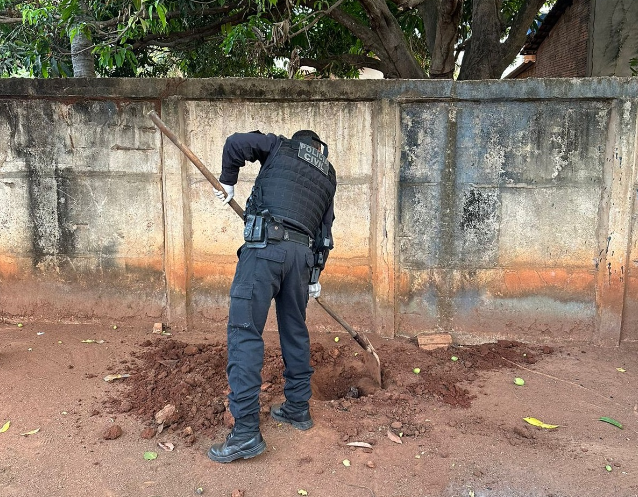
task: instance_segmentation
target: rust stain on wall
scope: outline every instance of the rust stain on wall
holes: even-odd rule
[[[503,278],[503,287],[502,292],[511,295],[519,295],[532,294],[544,289],[552,289],[560,291],[568,291],[570,294],[590,291],[595,286],[595,277],[594,273],[579,271],[570,271],[559,268],[552,269],[531,269],[509,270],[505,271]]]
[[[16,259],[12,257],[0,256],[0,276],[8,278],[11,277],[15,277],[19,275],[19,268]]]

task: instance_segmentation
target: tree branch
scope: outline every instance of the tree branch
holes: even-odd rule
[[[358,19],[339,8],[338,8],[328,14],[330,18],[342,25],[361,41],[366,49],[373,52],[380,57],[386,55],[386,52],[377,34],[370,29],[370,28],[359,21]]]
[[[382,72],[384,68],[384,64],[378,59],[364,55],[350,54],[344,54],[342,55],[319,59],[300,58],[300,66],[305,66],[312,67],[320,71],[324,70],[333,63],[346,63],[358,69],[368,68],[377,70]]]
[[[503,59],[513,60],[519,52],[525,43],[527,36],[527,32],[534,18],[546,0],[526,0],[525,4],[518,10],[513,20],[510,28],[508,37],[502,44],[502,52]]]
[[[121,22],[127,22],[130,14],[121,13],[120,15],[111,19],[103,21],[98,21],[91,24],[99,29],[109,28],[115,26]],[[205,16],[214,15],[227,12],[233,9],[239,8],[241,1],[237,5],[227,5],[222,7],[205,9],[195,12],[198,15],[203,17]],[[182,12],[177,11],[166,12],[166,21],[182,17]],[[148,15],[147,11],[143,11],[141,17],[147,19]],[[159,16],[155,12],[152,17],[153,20],[158,20]]]
[[[15,24],[22,23],[24,19],[20,18],[15,18],[0,16],[0,24]]]
[[[193,30],[189,30],[173,33],[167,36],[158,34],[153,34],[145,37],[132,44],[132,49],[137,50],[147,46],[170,47],[174,47],[187,44],[196,41],[201,40],[213,34],[221,32],[221,27],[227,23],[234,23],[242,19],[248,13],[243,11],[228,17],[226,17],[213,23]]]
[[[291,39],[310,30],[321,18],[330,13],[337,8],[337,7],[346,0],[336,0],[338,1],[327,9],[322,11],[314,11],[310,13],[307,17],[305,17],[304,21],[300,21],[290,27],[292,29],[301,24],[312,16],[316,16],[309,24],[300,29],[294,33],[288,35],[288,39]]]

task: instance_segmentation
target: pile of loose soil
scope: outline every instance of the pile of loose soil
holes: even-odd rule
[[[349,412],[353,415],[337,415],[330,421],[341,433],[344,441],[366,432],[373,433],[389,425],[401,436],[420,436],[429,429],[423,406],[434,399],[453,407],[468,408],[474,398],[467,387],[485,371],[534,363],[544,354],[553,353],[550,347],[538,347],[511,341],[501,341],[473,346],[461,346],[431,351],[421,350],[412,340],[398,339],[381,343],[376,349],[382,361],[382,388],[375,384],[360,356],[367,353],[353,343],[335,343],[327,339],[322,343],[313,343],[311,347],[311,363],[315,370],[312,380],[313,399],[341,414]],[[124,360],[124,370],[131,375],[115,395],[105,400],[104,404],[111,413],[131,413],[145,424],[150,437],[164,429],[182,433],[186,443],[194,443],[198,435],[214,437],[219,429],[232,426],[233,421],[227,406],[228,387],[226,373],[227,348],[224,343],[187,344],[175,339],[163,337],[142,342],[129,360]],[[279,348],[266,346],[265,350],[261,394],[262,417],[266,417],[271,404],[283,400],[283,362]],[[169,404],[175,406],[175,413],[159,426],[154,416]],[[403,420],[393,425],[392,420]]]

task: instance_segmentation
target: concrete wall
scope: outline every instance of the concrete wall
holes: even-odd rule
[[[242,230],[240,220],[231,209],[220,209],[205,179],[180,151],[158,131],[146,114],[153,109],[193,152],[218,176],[222,143],[231,132],[256,130],[291,135],[297,128],[313,128],[328,142],[339,181],[336,200],[335,248],[322,279],[325,297],[355,328],[389,337],[438,330],[449,331],[465,342],[507,337],[540,342],[570,340],[610,344],[638,340],[638,236],[635,213],[638,80],[614,79],[489,81],[479,82],[417,81],[122,80],[0,80],[0,313],[4,318],[63,319],[162,319],[179,328],[225,326],[229,290]],[[240,203],[248,195],[259,165],[246,164],[235,194]],[[311,302],[308,321],[314,329],[334,325],[317,305]]]
[[[591,0],[592,5],[591,28],[591,69],[587,75],[596,76],[632,76],[630,64],[631,59],[638,58],[638,31],[636,27],[638,23],[638,2],[634,0]]]

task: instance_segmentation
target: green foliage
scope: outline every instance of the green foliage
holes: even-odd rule
[[[632,76],[638,76],[638,58],[632,58],[630,61],[630,67],[632,74]]]
[[[80,32],[90,41],[97,74],[104,76],[152,77],[169,76],[200,77],[229,76],[288,77],[284,62],[296,53],[300,61],[317,67],[316,77],[358,77],[361,62],[351,61],[355,58],[376,57],[353,32],[325,14],[336,5],[365,29],[374,30],[374,24],[359,0],[40,0],[0,0],[0,14],[6,17],[21,18],[22,22],[0,25],[0,76],[28,75],[36,77],[72,77],[71,43]],[[430,56],[426,43],[423,21],[417,9],[399,10],[393,0],[386,4],[399,24],[410,51],[427,75]],[[500,13],[505,35],[513,19],[526,0],[502,0]],[[472,0],[464,0],[464,14],[459,29],[459,45],[471,37]]]

